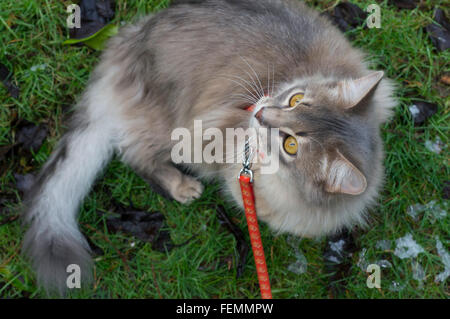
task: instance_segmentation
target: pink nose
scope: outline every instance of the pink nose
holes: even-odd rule
[[[264,107],[262,108],[254,115],[256,119],[260,122],[262,121],[263,117],[263,115]]]

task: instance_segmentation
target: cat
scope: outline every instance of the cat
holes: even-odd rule
[[[361,51],[352,47],[344,35],[325,18],[299,1],[281,0],[201,0],[197,1],[177,0],[168,8],[121,29],[118,35],[110,39],[76,108],[68,128],[39,174],[35,184],[25,200],[24,219],[28,226],[24,242],[24,252],[32,261],[39,284],[49,291],[65,293],[68,264],[81,266],[82,282],[87,284],[91,278],[92,261],[88,244],[78,229],[77,217],[80,206],[96,178],[115,153],[158,192],[184,204],[201,197],[203,186],[192,174],[206,181],[215,179],[223,183],[224,192],[241,208],[243,204],[237,178],[241,168],[242,142],[235,147],[236,163],[185,163],[175,165],[170,154],[175,143],[170,133],[178,128],[185,128],[192,132],[194,120],[201,121],[203,128],[216,128],[223,132],[228,128],[264,128],[279,129],[277,137],[265,146],[278,151],[279,169],[271,174],[262,174],[260,162],[253,163],[254,188],[258,218],[268,224],[273,230],[308,237],[326,235],[356,224],[364,223],[367,208],[374,204],[383,181],[383,145],[380,136],[380,125],[387,121],[395,104],[393,82],[385,78],[383,71],[370,71]],[[263,155],[256,149],[256,158]],[[196,147],[205,147],[205,142]]]

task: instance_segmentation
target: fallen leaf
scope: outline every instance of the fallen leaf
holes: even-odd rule
[[[367,17],[367,13],[363,11],[360,7],[352,3],[344,2],[345,3],[340,3],[333,9],[332,13],[325,13],[331,20],[341,31],[346,32],[351,30],[359,26],[362,26]]]
[[[301,238],[298,237],[293,235],[289,235],[287,238],[287,243],[293,248],[293,252],[290,252],[290,255],[294,255],[295,259],[294,261],[290,263],[287,267],[287,270],[297,275],[301,275],[307,272],[308,268],[308,261],[306,257],[303,253],[299,246],[301,242]]]
[[[41,147],[48,134],[48,127],[44,124],[37,125],[25,120],[20,120],[14,124],[10,124],[13,126],[12,132],[14,137],[15,143],[3,146],[0,147],[0,172],[2,173],[7,170],[11,170],[17,173],[23,174],[31,171],[35,169],[34,165],[36,162],[32,153],[36,153]]]
[[[102,50],[105,44],[107,39],[114,35],[118,33],[118,27],[115,25],[107,25],[94,34],[88,37],[80,39],[70,39],[63,42],[63,44],[70,44],[83,43],[88,46],[96,50]]]
[[[109,231],[114,233],[121,232],[131,235],[145,242],[151,243],[153,249],[162,252],[170,251],[173,248],[182,246],[188,243],[194,236],[189,239],[185,242],[181,244],[173,244],[168,231],[163,229],[166,227],[165,216],[159,212],[150,213],[136,210],[135,209],[127,210],[124,208],[119,217],[108,217],[106,223]]]
[[[439,154],[441,153],[443,149],[447,147],[442,141],[439,136],[437,136],[434,141],[428,140],[425,141],[425,147],[431,152],[436,153],[434,154]]]
[[[83,43],[96,50],[101,50],[106,40],[111,36],[117,33],[118,27],[114,25],[108,25],[108,23],[114,16],[114,5],[113,1],[107,0],[82,0],[79,2],[81,18],[80,28],[72,28],[69,33],[70,39],[63,42],[65,44],[72,44]]]
[[[16,136],[16,143],[22,147],[23,149],[35,152],[39,150],[48,133],[48,129],[46,125],[37,125],[28,121],[24,120],[18,125]]]
[[[108,0],[81,0],[78,4],[80,7],[80,28],[72,28],[70,31],[70,38],[79,39],[87,38],[91,36],[97,32],[107,24],[114,16],[114,12],[112,3]]]
[[[338,234],[327,238],[327,244],[323,254],[326,274],[329,276],[329,281],[328,286],[330,294],[335,297],[343,294],[346,284],[344,279],[348,277],[352,264],[351,258],[354,252],[356,252],[356,247],[353,235],[347,230],[345,230]]]
[[[417,7],[418,5],[418,1],[414,0],[389,0],[389,4],[390,4],[397,7],[397,8],[404,9],[413,9]]]
[[[396,247],[393,254],[402,259],[412,258],[416,258],[420,253],[424,253],[425,251],[414,239],[412,235],[413,234],[407,233],[404,237],[398,238],[396,241]]]
[[[450,24],[442,9],[437,8],[434,12],[434,22],[425,27],[425,28],[428,33],[433,44],[437,49],[439,51],[444,51],[450,48]]]
[[[445,268],[443,272],[439,273],[435,278],[435,283],[439,283],[440,282],[445,283],[447,278],[450,276],[450,255],[440,240],[438,236],[435,236],[436,244],[436,249],[441,260],[444,265]]]
[[[415,126],[416,125],[421,125],[430,117],[437,112],[438,108],[437,104],[427,102],[419,101],[413,101],[413,105],[409,106],[410,113],[414,121]]]

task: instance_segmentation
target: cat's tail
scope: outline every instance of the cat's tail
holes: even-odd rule
[[[111,126],[107,119],[95,120],[88,116],[88,109],[83,107],[78,109],[70,129],[63,137],[41,171],[32,189],[27,196],[25,200],[24,220],[29,226],[25,236],[23,251],[31,260],[37,275],[38,283],[46,289],[48,293],[57,293],[64,295],[67,289],[67,278],[74,271],[81,270],[81,285],[88,283],[92,279],[91,271],[92,261],[88,244],[78,227],[77,218],[80,205],[93,183],[96,176],[109,161],[113,153],[113,146]]]

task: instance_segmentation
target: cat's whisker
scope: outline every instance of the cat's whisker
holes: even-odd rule
[[[256,87],[251,83],[243,78],[236,75],[229,75],[229,76],[241,81],[248,85],[254,92],[256,94],[258,94],[258,90],[257,87]],[[255,98],[257,97],[254,94]]]
[[[260,94],[260,98],[264,97],[264,90],[261,83],[260,79],[258,75],[254,69],[244,57],[240,56],[240,57],[247,65],[253,73],[255,76],[259,84]],[[254,80],[256,87],[257,85],[257,84]],[[252,78],[253,80],[253,77]]]
[[[235,67],[239,69],[242,69],[251,81],[252,82],[249,82],[242,78],[243,77],[233,76],[235,77],[241,80],[242,80],[249,85],[252,90],[254,90],[254,93],[258,96],[258,100],[262,98],[260,97],[264,96],[264,94],[262,95],[261,94],[257,84],[255,81],[255,80],[251,74],[240,66],[236,65],[232,65]],[[239,57],[242,59],[243,59],[241,56]]]
[[[262,96],[260,90],[259,91],[258,86],[254,78],[253,77],[248,71],[244,70],[244,71],[246,74],[251,80],[253,84],[252,87],[257,95],[258,95],[258,99],[261,99]]]
[[[221,76],[232,82],[240,86],[244,89],[256,99],[259,100],[259,98],[255,95],[244,85],[238,81],[235,80],[231,78],[225,77],[227,76]]]
[[[255,99],[248,95],[244,94],[234,94],[229,97],[234,98],[235,98],[234,100],[246,101],[252,104],[256,104],[258,102]]]

